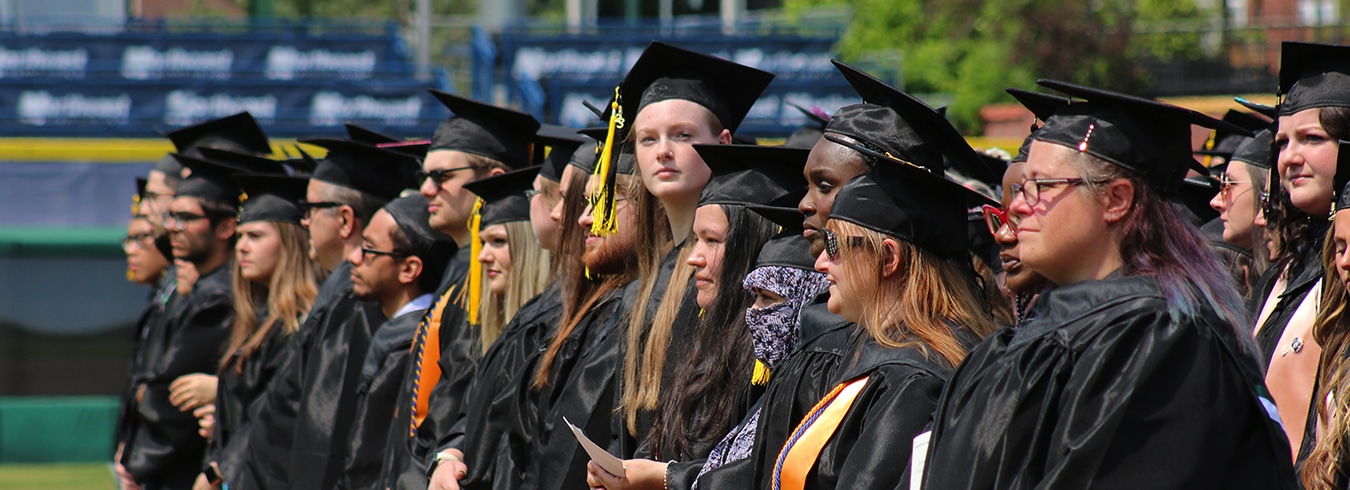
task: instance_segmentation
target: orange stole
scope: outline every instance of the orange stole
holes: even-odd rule
[[[415,360],[415,370],[413,374],[413,388],[414,394],[410,425],[410,437],[414,437],[418,428],[429,412],[429,400],[432,390],[441,378],[441,369],[438,363],[440,355],[440,326],[444,311],[450,304],[450,299],[456,288],[452,286],[438,299],[429,315],[422,323],[418,337],[419,341],[414,343],[412,350]]]
[[[773,490],[803,490],[808,475],[824,446],[838,428],[846,414],[864,387],[869,378],[866,377],[838,385],[817,403],[793,432],[778,457],[773,473]]]

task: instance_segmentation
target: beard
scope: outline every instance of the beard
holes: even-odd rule
[[[634,240],[631,234],[616,234],[605,238],[596,246],[587,247],[581,258],[584,265],[593,273],[604,275],[610,275],[623,274],[634,269],[637,265],[637,258],[633,251]]]

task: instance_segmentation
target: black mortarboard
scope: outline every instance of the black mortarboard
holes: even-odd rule
[[[812,148],[819,140],[829,120],[829,116],[821,112],[815,112],[820,109],[807,109],[792,103],[787,103],[807,117],[807,122],[789,136],[783,146],[791,148]]]
[[[867,103],[847,106],[836,112],[827,125],[826,132],[840,134],[858,141],[862,145],[854,145],[826,135],[827,139],[882,160],[905,161],[928,169],[941,177],[948,163],[965,176],[988,182],[999,182],[1003,171],[990,168],[950,123],[927,104],[865,73],[836,60],[832,62]]]
[[[181,179],[181,174],[183,167],[177,159],[171,155],[167,154],[154,164],[153,170],[158,171],[164,174],[175,181]]]
[[[1273,132],[1270,128],[1259,131],[1253,138],[1245,138],[1231,156],[1228,161],[1238,161],[1265,169],[1271,169],[1273,162],[1272,146],[1273,142]]]
[[[408,155],[352,141],[328,138],[316,138],[299,141],[328,149],[328,155],[316,165],[312,178],[324,182],[365,192],[383,199],[395,199],[402,191],[415,185],[414,174],[421,166],[416,159]]]
[[[511,168],[524,168],[530,165],[531,143],[541,124],[532,116],[525,113],[500,107],[432,89],[427,89],[455,115],[440,124],[431,139],[429,151],[454,150],[486,157],[502,163]]]
[[[1350,180],[1350,141],[1342,140],[1338,140],[1338,153],[1337,164],[1333,180],[1333,202],[1339,202],[1339,192]]]
[[[699,205],[725,204],[742,205],[757,204],[775,206],[787,206],[796,204],[805,193],[806,183],[803,171],[810,149],[740,145],[695,144],[694,148],[711,170],[711,176],[700,197]]]
[[[1344,46],[1286,41],[1281,44],[1281,59],[1277,95],[1281,96],[1278,106],[1280,116],[1291,115],[1307,109],[1323,107],[1350,107],[1350,46]]]
[[[288,157],[283,163],[292,170],[292,175],[302,175],[307,176],[313,174],[318,162],[298,145],[293,148],[297,151],[298,156],[292,157],[287,153]]]
[[[1020,162],[1023,163],[1027,162],[1029,151],[1031,144],[1034,140],[1034,133],[1025,138],[1018,150],[1017,154],[1009,161],[1009,165]]]
[[[1035,118],[1039,120],[1044,121],[1057,111],[1068,105],[1070,102],[1069,98],[1016,88],[1007,88],[1005,91],[1016,99],[1019,103],[1032,112]]]
[[[533,182],[541,167],[535,166],[465,183],[464,188],[480,197],[484,201],[479,211],[481,218],[479,223],[480,229],[497,224],[515,221],[530,221],[530,200],[525,193],[532,188]]]
[[[1340,196],[1336,203],[1334,211],[1336,213],[1343,211],[1350,208],[1350,182],[1347,182],[1346,185],[1342,186],[1340,190]]]
[[[178,153],[196,157],[194,149],[200,147],[220,148],[259,154],[272,154],[268,138],[252,116],[246,111],[226,117],[203,122],[171,131],[165,134],[174,144]]]
[[[443,264],[458,248],[453,240],[447,235],[432,228],[429,224],[429,215],[426,199],[419,195],[395,198],[381,209],[390,214],[398,227],[411,246],[410,253],[421,258],[429,264]]]
[[[966,253],[969,246],[967,211],[973,203],[997,204],[975,192],[922,168],[883,159],[869,172],[852,179],[838,191],[829,218],[852,222],[865,228],[908,241],[941,257],[954,258]]]
[[[1255,112],[1273,120],[1278,118],[1279,111],[1278,107],[1270,105],[1250,101],[1241,97],[1234,97],[1234,100],[1241,105]]]
[[[304,214],[298,203],[305,199],[309,178],[279,175],[253,175],[247,174],[236,176],[236,181],[245,196],[237,220],[239,224],[260,221],[299,224]]]
[[[539,175],[545,179],[555,182],[560,182],[562,173],[565,167],[579,149],[587,144],[592,139],[578,134],[574,128],[546,124],[542,126],[537,134],[535,147],[536,157],[535,161],[541,162],[542,167],[539,171]],[[545,147],[549,149],[546,157],[540,158]]]
[[[419,160],[423,159],[429,146],[429,140],[407,140],[383,133],[352,123],[346,123],[345,127],[350,140],[388,150],[406,154]]]
[[[1210,202],[1218,193],[1220,189],[1219,182],[1214,178],[1207,175],[1184,177],[1177,193],[1177,201],[1188,209],[1190,213],[1196,217],[1198,222],[1194,223],[1197,227],[1218,217],[1219,213],[1210,206]]]
[[[762,247],[756,260],[755,267],[774,266],[790,267],[807,270],[814,270],[815,258],[810,253],[810,243],[802,236],[803,224],[803,215],[794,207],[779,207],[756,205],[751,205],[747,208],[780,226],[781,230]]]
[[[1190,125],[1194,124],[1213,129],[1222,129],[1238,134],[1251,135],[1248,131],[1238,126],[1218,120],[1195,111],[1149,99],[1052,80],[1039,80],[1038,84],[1087,100],[1072,103],[1053,114],[1042,128],[1033,134],[1034,139],[1087,153],[1110,163],[1138,172],[1163,195],[1172,195],[1190,169],[1207,170],[1192,158]]]
[[[586,128],[576,132],[597,140],[594,145],[588,144],[584,145],[575,152],[568,163],[590,174],[594,174],[598,156],[596,148],[605,137],[606,128],[599,127],[595,128]],[[615,166],[617,174],[632,175],[636,169],[636,158],[632,142],[627,140],[619,141],[616,137],[617,151],[614,157],[616,162]],[[591,152],[590,156],[585,155],[587,151]]]
[[[1206,144],[1207,148],[1193,152],[1198,155],[1220,156],[1229,159],[1236,150],[1249,136],[1233,133],[1223,130],[1215,130]],[[1252,133],[1260,131],[1273,125],[1271,121],[1255,114],[1229,109],[1222,120],[1241,127]]]
[[[672,99],[687,100],[708,109],[721,123],[724,128],[734,133],[773,78],[773,74],[717,57],[691,51],[660,42],[652,42],[644,51],[625,77],[619,87],[622,114],[630,126],[641,109],[653,103]],[[604,120],[609,120],[611,108],[607,108]]]
[[[186,167],[190,170],[191,174],[180,183],[176,192],[176,196],[188,196],[195,197],[205,200],[237,206],[240,198],[240,189],[234,179],[235,175],[248,173],[246,169],[226,164],[174,153],[173,155]]]
[[[260,156],[229,150],[206,147],[201,147],[200,152],[201,158],[218,163],[224,163],[243,170],[245,173],[258,174],[286,175],[286,171],[282,162]]]
[[[140,210],[141,203],[143,202],[146,194],[147,179],[140,177],[135,178],[137,192],[133,197],[133,202],[131,208],[131,215],[136,216],[141,215]]]

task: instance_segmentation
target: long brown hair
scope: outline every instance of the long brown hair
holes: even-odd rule
[[[1319,420],[1316,442],[1300,471],[1304,486],[1310,490],[1335,488],[1337,478],[1350,476],[1339,474],[1340,464],[1347,452],[1346,438],[1350,436],[1350,386],[1350,363],[1345,356],[1350,355],[1350,318],[1346,312],[1350,298],[1335,266],[1336,256],[1333,227],[1326,236],[1321,255],[1326,280],[1322,280],[1322,295],[1313,329],[1314,340],[1322,347],[1318,373],[1318,389],[1313,400]]]
[[[997,328],[986,309],[981,295],[968,275],[955,265],[951,260],[969,260],[965,255],[947,261],[905,240],[900,240],[846,221],[830,220],[826,227],[844,237],[861,237],[861,240],[840,240],[841,253],[847,256],[843,269],[847,274],[873,286],[854,288],[865,297],[857,298],[863,306],[862,317],[858,323],[882,346],[894,348],[914,346],[927,354],[935,353],[952,366],[958,365],[968,352],[955,335],[953,326],[967,329],[982,339]],[[882,275],[884,256],[883,239],[893,239],[899,246],[900,263],[896,272],[888,277]]]
[[[235,318],[231,329],[229,343],[221,362],[221,370],[233,366],[236,373],[241,372],[244,363],[254,355],[274,328],[281,328],[286,335],[294,334],[298,330],[303,317],[311,308],[317,293],[320,272],[318,267],[308,258],[308,231],[296,223],[271,222],[278,234],[281,244],[276,266],[267,286],[260,285],[244,278],[236,261],[232,275]],[[257,304],[264,301],[267,306],[267,316],[260,324],[257,318]]]

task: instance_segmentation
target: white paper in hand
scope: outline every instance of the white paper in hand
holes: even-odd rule
[[[582,430],[574,425],[564,417],[564,421],[570,429],[590,458],[606,471],[613,475],[620,477],[626,476],[623,461],[607,452],[589,439]]]

